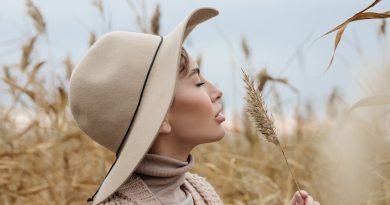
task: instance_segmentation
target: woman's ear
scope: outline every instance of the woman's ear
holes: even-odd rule
[[[159,134],[169,134],[171,131],[171,126],[167,118],[165,118],[161,125],[159,130]]]

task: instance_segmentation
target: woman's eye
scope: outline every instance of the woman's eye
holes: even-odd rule
[[[196,84],[198,87],[203,86],[201,85],[205,84],[205,82],[200,83]]]

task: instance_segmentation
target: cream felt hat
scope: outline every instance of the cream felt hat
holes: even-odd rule
[[[150,148],[157,135],[161,124],[171,104],[178,75],[182,43],[192,30],[197,25],[217,15],[218,11],[214,8],[202,7],[191,11],[168,35],[160,36],[150,34],[122,31],[112,31],[101,36],[89,49],[81,61],[75,67],[70,78],[69,93],[69,103],[74,119],[83,132],[98,143],[116,154],[116,159],[97,191],[88,201],[93,201],[93,205],[100,203],[115,192],[133,172],[136,167]]]

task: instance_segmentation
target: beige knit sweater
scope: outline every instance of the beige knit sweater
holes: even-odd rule
[[[188,171],[194,163],[193,156],[190,154],[186,163],[169,157],[147,153],[134,172],[118,189],[118,190],[99,205],[163,205],[167,204],[178,205],[223,205],[222,201],[211,184],[208,183],[205,178]]]

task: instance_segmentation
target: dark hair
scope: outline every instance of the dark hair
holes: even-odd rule
[[[180,77],[184,77],[188,73],[189,67],[189,61],[188,54],[184,47],[182,47],[181,51],[181,55],[180,64],[179,73]]]
[[[179,73],[180,78],[182,78],[186,76],[189,70],[189,61],[188,54],[185,49],[186,48],[182,47],[181,52],[180,64]],[[175,101],[175,97],[173,97],[172,103],[169,109],[170,110],[174,101]]]

